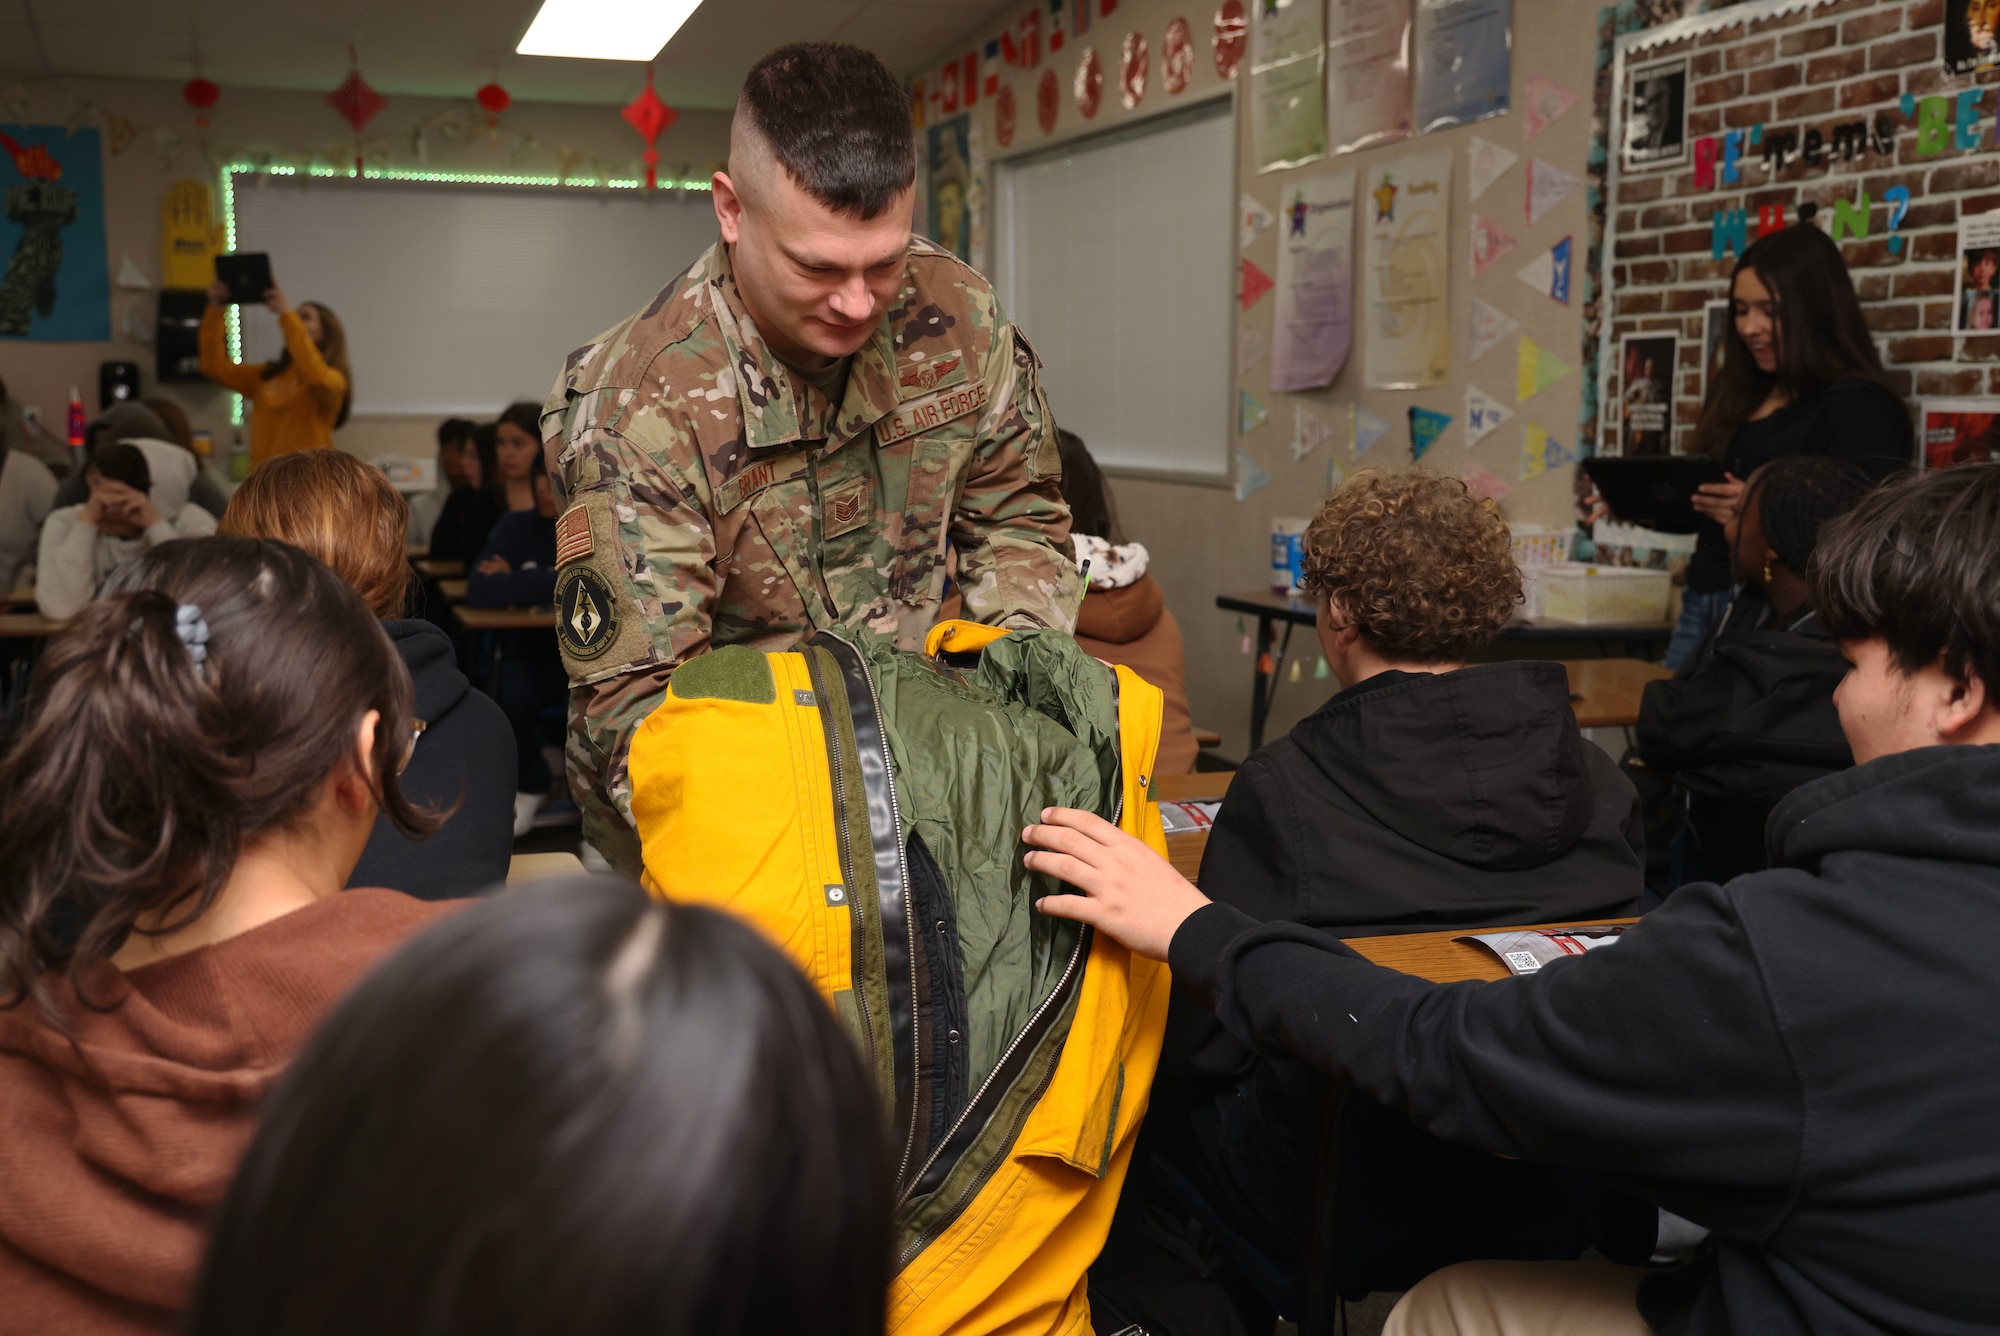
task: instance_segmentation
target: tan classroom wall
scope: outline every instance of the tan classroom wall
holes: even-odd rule
[[[14,402],[40,407],[44,423],[60,432],[70,385],[82,389],[87,411],[95,414],[99,363],[113,359],[139,362],[145,394],[161,392],[183,404],[196,428],[212,429],[220,449],[231,439],[229,395],[202,382],[158,383],[154,376],[154,348],[125,337],[125,308],[137,306],[149,327],[156,316],[155,293],[119,290],[120,257],[128,256],[155,285],[161,274],[160,200],[176,180],[193,177],[214,181],[195,140],[194,112],[183,102],[177,82],[63,79],[32,83],[25,88],[29,123],[63,125],[88,108],[87,124],[103,125],[106,112],[132,122],[137,132],[120,154],[105,149],[103,162],[113,339],[102,343],[0,342],[0,373]],[[426,138],[426,158],[419,158],[411,131],[455,105],[448,99],[395,96],[370,124],[364,142],[387,166],[501,174],[556,175],[560,150],[577,156],[576,175],[593,176],[592,161],[619,178],[638,176],[641,141],[612,106],[515,103],[500,120],[498,144],[491,143],[483,118],[465,142],[452,143],[434,129]],[[317,93],[226,88],[210,116],[213,161],[351,162],[354,138]],[[365,458],[433,451],[435,419],[356,415],[336,436],[336,444]],[[659,140],[662,168],[685,163],[701,178],[727,151],[728,112],[689,109]],[[662,276],[633,276],[634,309],[658,288]],[[339,294],[292,292],[292,300],[322,299],[338,310]],[[302,178],[275,178],[269,188],[298,188]],[[541,398],[548,384],[522,386],[522,397]],[[170,158],[162,135],[185,137]],[[634,72],[634,94],[644,77]]]

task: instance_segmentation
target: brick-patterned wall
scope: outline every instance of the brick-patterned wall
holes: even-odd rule
[[[1710,31],[1627,52],[1626,69],[1679,55],[1688,55],[1688,161],[1672,169],[1615,175],[1606,195],[1606,261],[1612,296],[1601,403],[1617,405],[1621,391],[1617,352],[1624,335],[1653,330],[1681,335],[1674,413],[1676,450],[1688,448],[1700,406],[1703,306],[1726,296],[1734,255],[1711,259],[1716,211],[1745,209],[1749,239],[1758,235],[1760,209],[1781,205],[1789,225],[1803,203],[1817,204],[1816,226],[1832,228],[1835,200],[1870,196],[1868,237],[1841,241],[1863,307],[1895,386],[1907,398],[2000,394],[2000,338],[1952,334],[1956,228],[1959,216],[2000,210],[2000,144],[1995,137],[1996,72],[1953,78],[1942,67],[1943,0],[1833,0],[1776,16],[1730,20],[1731,9],[1708,16]],[[1905,115],[1904,95],[1949,101],[1942,152],[1919,152],[1921,107]],[[1720,158],[1698,175],[1699,138],[1723,136],[1740,131],[1739,181],[1724,183]],[[1962,90],[1978,90],[1976,147],[1953,147],[1950,126]],[[1886,188],[1907,187],[1911,203],[1896,232],[1904,238],[1900,253],[1890,251]],[[1864,122],[1869,136],[1860,151],[1835,130]],[[1616,426],[1605,416],[1599,449],[1618,449]],[[1822,151],[1816,164],[1803,151],[1816,130]]]

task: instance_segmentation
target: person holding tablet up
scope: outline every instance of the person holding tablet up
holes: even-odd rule
[[[1732,596],[1731,557],[1722,528],[1738,513],[1747,477],[1758,467],[1787,455],[1814,454],[1850,461],[1877,483],[1912,463],[1913,437],[1907,408],[1887,382],[1840,250],[1825,234],[1807,222],[1762,237],[1742,252],[1730,281],[1733,317],[1718,372],[1709,383],[1690,452],[1722,461],[1725,479],[1697,487],[1692,503],[1704,519],[1687,573],[1682,614],[1664,658],[1670,668],[1685,664],[1720,619]],[[1588,519],[1608,513],[1594,494],[1586,503]]]
[[[209,288],[210,301],[200,329],[201,373],[251,402],[250,449],[252,468],[278,455],[304,449],[331,448],[333,431],[346,422],[352,402],[352,376],[348,361],[345,331],[338,317],[322,303],[304,302],[294,309],[275,282],[263,292],[262,301],[277,315],[285,346],[278,358],[257,367],[233,362],[226,347],[224,308],[243,299],[228,283],[218,280]]]

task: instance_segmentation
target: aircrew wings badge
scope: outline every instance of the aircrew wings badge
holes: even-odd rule
[[[902,367],[898,380],[898,399],[909,399],[928,394],[940,388],[964,382],[967,378],[964,355],[956,349],[934,354]]]

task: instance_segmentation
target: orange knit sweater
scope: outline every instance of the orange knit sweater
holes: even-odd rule
[[[200,328],[201,373],[250,400],[250,454],[253,467],[283,453],[331,447],[333,426],[348,388],[344,374],[326,362],[295,311],[287,311],[279,320],[292,364],[279,375],[265,380],[262,366],[234,363],[227,353],[223,307],[209,305]]]

